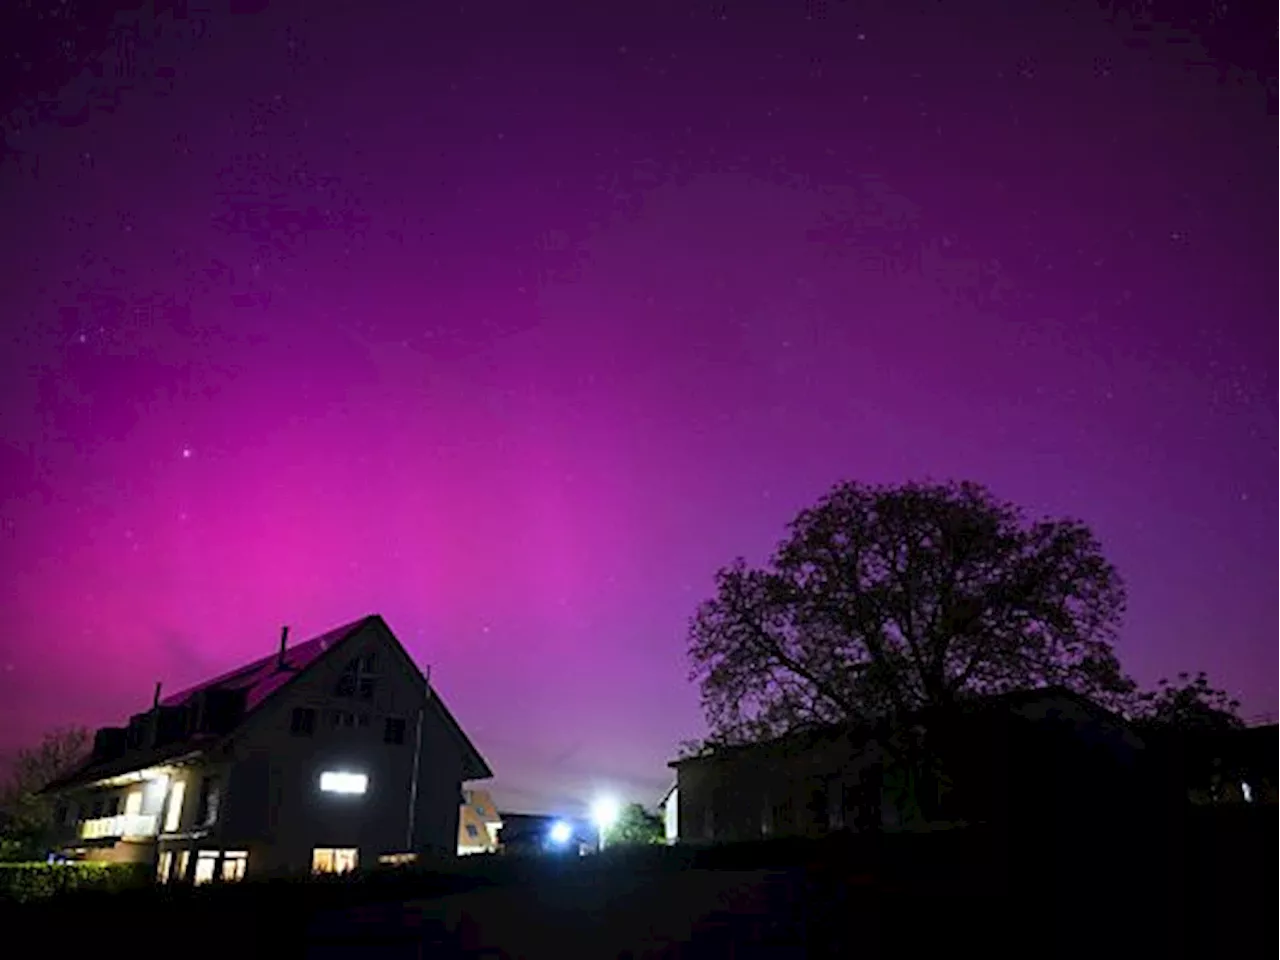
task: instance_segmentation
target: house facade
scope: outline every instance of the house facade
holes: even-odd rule
[[[666,802],[680,842],[715,843],[782,837],[819,837],[838,831],[914,830],[975,823],[1021,828],[1088,818],[1116,808],[1120,797],[1133,795],[1142,743],[1123,719],[1069,691],[1051,688],[986,699],[947,714],[915,717],[898,728],[833,726],[809,730],[770,742],[733,747],[672,762],[678,780]],[[892,758],[903,755],[902,734],[927,741],[929,761],[904,774]]]
[[[81,767],[44,788],[54,798],[64,854],[77,858],[154,864],[159,881],[200,883],[269,874],[344,871],[412,855],[454,856],[463,782],[491,777],[491,770],[383,619],[374,614],[289,648],[285,631],[277,653],[163,699],[158,688],[151,709],[132,716],[127,725],[97,730],[92,755]]]
[[[499,832],[502,828],[503,822],[488,791],[473,789],[463,790],[463,800],[460,810],[457,845],[458,856],[482,853],[497,853],[499,846]]]

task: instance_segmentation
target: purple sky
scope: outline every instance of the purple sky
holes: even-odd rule
[[[255,13],[123,19],[95,72],[71,81],[40,117],[18,108],[4,119],[0,230],[7,261],[0,283],[0,751],[64,722],[111,723],[146,705],[156,678],[171,691],[272,649],[284,622],[298,639],[373,611],[386,616],[494,767],[501,807],[547,812],[605,787],[651,803],[664,788],[678,740],[702,733],[696,690],[685,681],[684,626],[718,567],[739,554],[762,560],[790,517],[840,479],[974,478],[1036,513],[1079,516],[1093,526],[1130,586],[1130,609],[1119,653],[1139,680],[1204,667],[1254,714],[1276,710],[1276,15],[1248,23],[1234,5],[1197,4],[1201,26],[1186,30],[1081,3],[507,3],[275,3]]]

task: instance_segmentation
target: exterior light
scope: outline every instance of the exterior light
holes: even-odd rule
[[[602,830],[612,827],[617,821],[619,814],[619,807],[617,801],[611,797],[600,797],[591,806],[591,817],[596,826]]]
[[[342,794],[350,794],[357,795],[366,793],[368,779],[367,774],[337,771],[326,771],[321,774],[319,783],[321,791]]]
[[[554,823],[551,828],[549,834],[549,838],[553,844],[560,846],[565,844],[571,839],[573,832],[571,825],[565,821],[561,820]]]
[[[599,797],[591,806],[591,817],[598,830],[598,846],[601,851],[605,848],[606,831],[612,827],[617,822],[620,811],[618,803],[613,797]]]

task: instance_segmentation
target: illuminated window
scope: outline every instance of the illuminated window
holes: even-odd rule
[[[248,851],[226,851],[223,856],[222,871],[222,881],[238,881],[244,878],[247,866]]]
[[[172,868],[173,858],[172,851],[165,850],[160,853],[158,861],[157,872],[157,878],[160,883],[169,883]]]
[[[356,848],[315,848],[313,852],[312,869],[314,873],[345,873],[355,869],[358,861],[358,852]]]
[[[196,821],[196,825],[202,827],[213,825],[217,820],[221,793],[218,778],[214,776],[205,776],[202,781]]]
[[[190,860],[190,850],[183,850],[178,853],[177,862],[177,869],[172,879],[178,882],[186,882]]]
[[[126,798],[124,812],[126,816],[140,816],[143,797],[142,790],[136,790],[129,793]]]
[[[365,774],[339,771],[326,771],[321,773],[319,785],[322,791],[343,794],[364,794],[367,789],[368,778]]]
[[[174,782],[171,789],[163,827],[165,832],[173,832],[179,829],[181,822],[182,808],[185,790],[185,782],[180,780]]]
[[[378,860],[380,864],[391,866],[402,866],[414,863],[417,859],[417,853],[395,853],[379,855]]]
[[[194,884],[199,885],[210,882],[214,879],[219,856],[219,852],[215,850],[200,850],[197,854],[194,879]]]

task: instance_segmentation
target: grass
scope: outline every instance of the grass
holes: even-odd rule
[[[974,830],[922,836],[836,837],[822,841],[780,840],[707,848],[616,848],[589,858],[480,857],[430,866],[381,870],[339,878],[285,878],[224,885],[76,892],[0,912],[6,930],[31,933],[30,942],[65,934],[66,929],[145,933],[149,942],[183,942],[183,956],[267,955],[488,957],[513,956],[916,956],[935,943],[949,955],[970,942],[991,952],[998,941],[1022,946],[1023,955],[1053,956],[1084,948],[1090,957],[1149,955],[1192,956],[1274,954],[1275,875],[1270,858],[1277,842],[1275,809],[1234,813],[1186,812],[1176,832],[1116,831],[1131,838],[1124,846],[1054,844],[1025,837],[1014,843]]]

